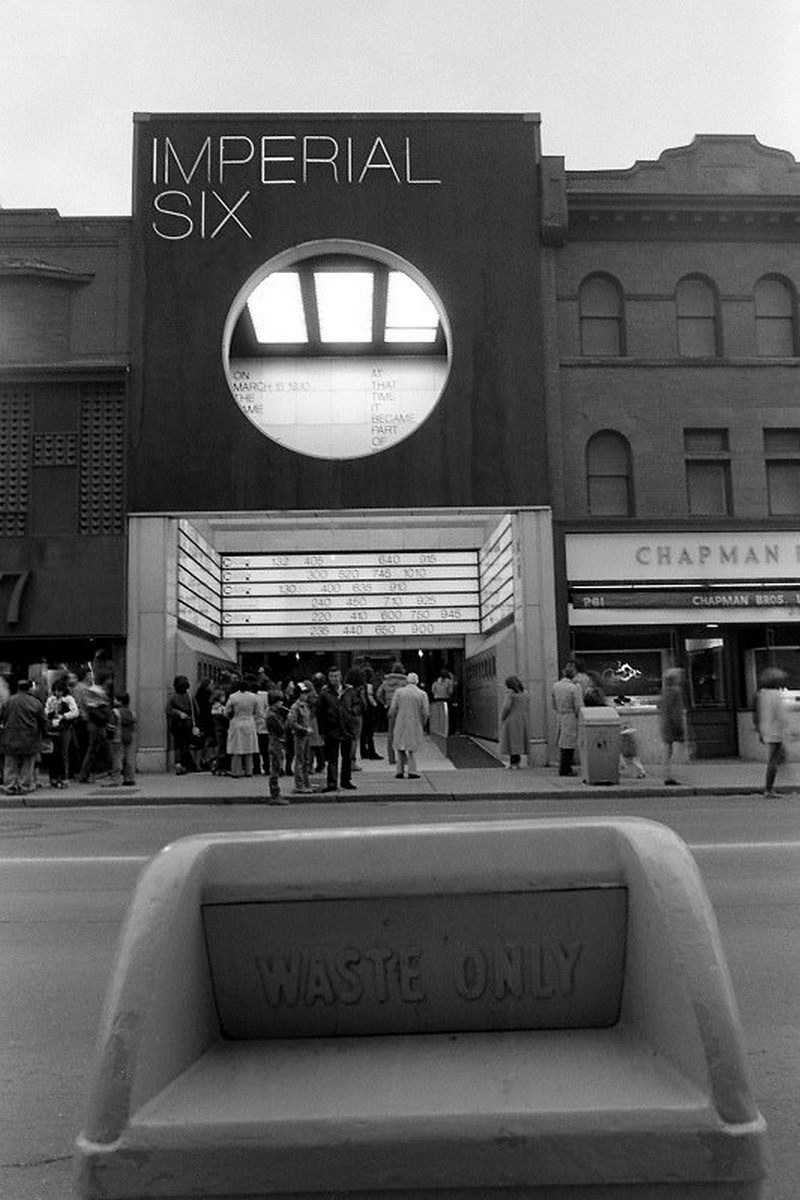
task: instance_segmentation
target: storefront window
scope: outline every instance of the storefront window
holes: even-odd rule
[[[800,646],[773,646],[772,647],[756,648],[754,652],[755,677],[756,683],[766,668],[778,668],[786,673],[786,689],[800,698]]]
[[[641,704],[655,703],[660,693],[663,670],[662,651],[633,649],[612,652],[598,651],[580,651],[579,656],[587,673],[597,674],[607,697],[619,703],[630,702]]]
[[[442,303],[420,271],[391,252],[359,243],[326,241],[297,246],[269,261],[244,284],[230,311],[223,338],[223,359],[231,394],[245,416],[266,436],[296,453],[324,459],[351,459],[378,453],[408,438],[430,416],[444,390],[449,370],[449,327]]]

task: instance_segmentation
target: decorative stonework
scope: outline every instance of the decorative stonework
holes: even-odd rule
[[[33,443],[33,467],[75,467],[77,463],[77,434],[69,432],[53,432],[49,433],[34,434]]]
[[[79,531],[84,536],[105,536],[118,535],[124,532],[125,464],[124,419],[124,389],[122,384],[99,383],[83,386],[81,398]]]
[[[29,471],[32,419],[30,394],[26,387],[5,387],[0,390],[0,536],[11,537],[21,537],[25,535],[30,489],[30,475]]]

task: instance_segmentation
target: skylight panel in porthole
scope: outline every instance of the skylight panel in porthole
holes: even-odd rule
[[[373,293],[374,277],[373,272],[343,271],[320,271],[314,273],[321,342],[326,343],[370,343],[373,338]]]
[[[436,340],[438,328],[438,314],[436,308],[419,285],[403,272],[390,271],[388,275],[387,309],[385,335],[385,342],[432,343]]]
[[[261,344],[303,344],[308,342],[307,329],[298,274],[293,272],[276,272],[269,275],[256,287],[248,300],[248,307],[257,339]]]

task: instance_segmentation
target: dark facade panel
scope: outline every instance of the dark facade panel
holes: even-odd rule
[[[520,117],[408,117],[398,116],[149,116],[136,122],[133,311],[142,315],[135,332],[130,490],[132,512],[304,508],[541,504],[547,503],[539,257],[538,122]],[[223,331],[232,303],[249,278],[276,255],[310,241],[341,239],[379,247],[421,271],[441,300],[451,329],[451,370],[439,403],[412,435],[390,449],[360,458],[327,460],[284,449],[253,426],[233,401],[223,365]]]

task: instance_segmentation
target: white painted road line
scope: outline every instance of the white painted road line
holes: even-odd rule
[[[0,866],[25,864],[26,865],[55,865],[76,864],[83,865],[123,863],[130,864],[142,864],[148,862],[153,855],[123,855],[119,856],[29,856],[0,857]]]
[[[160,851],[154,850],[152,854],[137,855],[81,856],[24,856],[0,857],[0,866],[37,865],[60,865],[145,864]],[[686,843],[691,852],[710,853],[718,852],[729,853],[748,851],[800,851],[800,841],[748,841],[744,842],[709,843]]]

